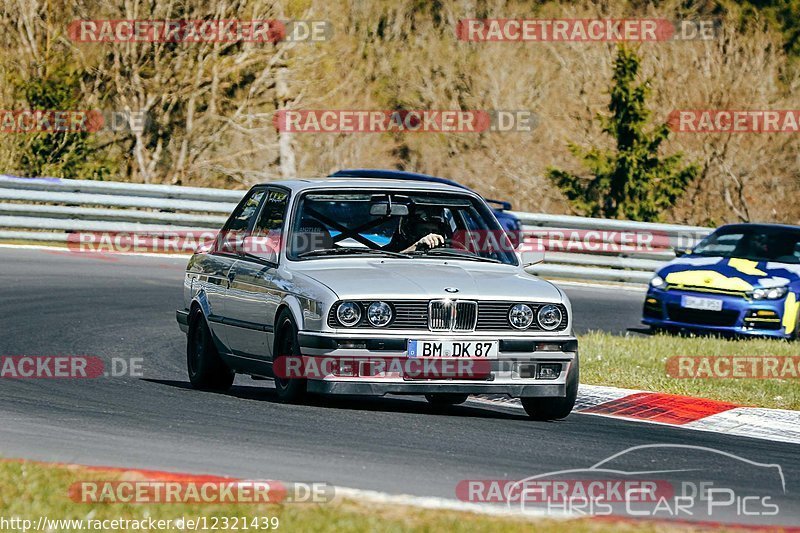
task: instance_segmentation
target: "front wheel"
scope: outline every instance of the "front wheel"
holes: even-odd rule
[[[468,398],[469,394],[449,393],[440,393],[438,394],[426,394],[425,397],[430,404],[436,407],[443,407],[461,404],[465,402]]]
[[[288,377],[295,372],[302,376],[302,359],[297,332],[297,327],[289,311],[283,311],[278,319],[276,329],[279,333],[276,343],[275,357],[273,363],[273,368],[276,372],[274,380],[278,398],[283,402],[292,403],[299,403],[305,398],[307,390],[307,382],[304,378]],[[295,368],[299,368],[297,372],[289,370]]]
[[[529,417],[534,420],[543,421],[562,419],[568,416],[571,412],[576,401],[579,381],[579,363],[576,357],[573,367],[567,381],[566,392],[566,397],[540,397],[522,398],[521,403]]]
[[[220,357],[203,314],[200,309],[196,309],[191,316],[189,330],[187,337],[187,369],[190,381],[194,388],[204,390],[226,391],[231,387],[236,374],[230,369]]]

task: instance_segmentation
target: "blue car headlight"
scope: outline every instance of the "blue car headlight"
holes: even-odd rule
[[[664,279],[657,275],[650,280],[650,286],[658,289],[662,288],[666,286],[666,283]]]
[[[758,288],[754,290],[750,293],[751,297],[755,300],[764,300],[762,299],[773,300],[783,298],[787,294],[788,290],[788,286],[782,286],[778,287],[774,287]]]

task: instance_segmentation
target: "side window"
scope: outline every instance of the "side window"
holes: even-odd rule
[[[246,252],[277,264],[283,238],[284,224],[286,218],[289,194],[283,190],[269,189],[260,215],[253,229],[252,236],[247,242],[248,246]]]
[[[224,253],[236,253],[240,248],[251,221],[255,216],[266,191],[262,189],[252,191],[247,199],[234,211],[220,234],[219,250]]]

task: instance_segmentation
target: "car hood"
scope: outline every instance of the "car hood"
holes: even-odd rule
[[[417,259],[383,259],[369,260],[349,259],[324,259],[294,263],[292,270],[296,274],[306,276],[324,284],[341,299],[417,299],[450,298],[553,302],[562,302],[563,298],[559,290],[553,285],[512,266],[487,263]],[[447,288],[458,289],[458,292],[447,292]]]
[[[800,281],[800,265],[762,261],[754,261],[736,258],[694,256],[688,255],[671,261],[656,272],[669,284],[732,291],[749,291],[755,288],[780,286]]]

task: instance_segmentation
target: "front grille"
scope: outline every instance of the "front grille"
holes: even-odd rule
[[[429,317],[430,315],[429,327],[431,331],[449,331],[468,332],[475,330],[478,312],[478,308],[477,303],[473,301],[451,300],[431,300],[429,307]]]
[[[475,329],[476,325],[478,309],[477,303],[473,301],[458,301],[456,304],[456,315],[455,324],[453,330],[456,331],[472,331]]]
[[[453,311],[442,303],[446,300],[395,300],[387,301],[394,308],[394,318],[390,324],[382,328],[375,328],[366,320],[366,309],[373,300],[358,301],[362,308],[362,321],[354,328],[366,328],[370,329],[450,331],[451,318]],[[497,301],[468,301],[454,300],[456,307],[452,332],[463,332],[520,331],[511,327],[508,321],[508,314],[513,305],[521,302]],[[341,328],[336,319],[337,302],[330,310],[328,317],[328,325],[332,328]],[[567,310],[563,304],[556,304],[564,317],[563,324],[553,331],[557,332],[565,330],[568,324]],[[531,306],[535,317],[543,303],[523,302]],[[535,319],[533,325],[525,331],[542,331]]]
[[[745,326],[754,329],[779,330],[782,326],[781,321],[777,314],[773,311],[765,310],[750,310],[744,318],[744,322]]]
[[[490,302],[479,302],[478,321],[475,329],[479,331],[504,330],[514,329],[509,325],[508,316],[513,303],[503,302]],[[533,324],[530,330],[538,329],[535,319]]]
[[[735,310],[710,311],[698,310],[683,308],[676,304],[668,304],[667,308],[669,320],[690,324],[729,327],[735,326],[739,316],[739,312]]]
[[[538,312],[541,307],[547,304],[539,303],[523,302],[479,301],[478,320],[476,327],[476,331],[491,331],[502,330],[521,331],[511,327],[508,321],[508,316],[511,309],[516,303],[525,303],[532,307],[534,317],[538,317]],[[544,330],[540,327],[536,318],[533,323],[526,331],[541,331],[556,332],[566,330],[568,323],[568,319],[566,307],[562,304],[555,304],[561,311],[563,318],[561,325],[557,328],[553,330]]]
[[[395,317],[392,322],[388,327],[395,329],[426,329],[428,326],[428,320],[427,301],[397,301],[391,303],[395,312]]]
[[[708,293],[721,294],[746,298],[747,294],[745,291],[715,288],[701,286],[685,285],[678,285],[670,284],[665,287],[665,291],[678,290],[688,292],[693,292]]]
[[[445,301],[440,300],[430,302],[429,309],[429,328],[433,331],[450,331],[451,311],[449,306],[445,305]]]

